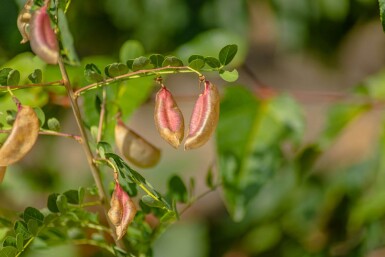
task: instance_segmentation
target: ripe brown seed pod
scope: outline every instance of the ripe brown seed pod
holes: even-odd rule
[[[120,119],[115,127],[115,142],[120,153],[129,161],[135,165],[141,168],[148,168],[154,166],[159,162],[160,156],[160,150],[149,142],[136,133],[125,125]]]
[[[54,31],[51,26],[51,23],[49,15],[47,12],[47,8],[48,7],[44,6],[34,12],[33,12],[30,23],[30,32],[29,36],[30,42],[31,47],[34,53],[48,64],[57,64],[59,57],[59,49],[57,39]]]
[[[35,143],[37,139],[40,128],[39,120],[35,112],[31,107],[19,105],[18,112],[10,134],[0,149],[0,166],[7,166],[12,164],[18,161],[24,157],[31,149]]]
[[[219,118],[220,100],[219,93],[215,85],[208,81],[205,81],[205,85],[204,92],[200,94],[195,104],[190,121],[188,135],[184,147],[185,150],[194,149],[199,147],[205,144],[209,140],[217,125]]]
[[[25,43],[29,41],[29,25],[31,17],[31,15],[30,11],[33,4],[33,0],[27,0],[23,8],[20,12],[17,19],[17,26],[21,34],[23,39],[22,40],[20,43]]]
[[[155,105],[154,118],[157,129],[162,138],[175,148],[178,148],[184,136],[184,120],[183,116],[174,99],[171,93],[162,84],[162,88],[158,92],[156,96]]]
[[[125,234],[127,230],[128,226],[133,220],[136,214],[137,210],[135,205],[129,196],[121,187],[116,180],[114,191],[110,203],[111,207],[108,212],[108,216],[111,222],[116,228],[117,240],[121,239]]]

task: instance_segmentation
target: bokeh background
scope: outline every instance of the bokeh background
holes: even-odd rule
[[[384,86],[385,80],[378,79],[385,62],[385,39],[379,18],[378,2],[374,0],[117,0],[72,0],[67,17],[77,53],[81,60],[99,60],[103,63],[119,61],[119,48],[127,39],[139,40],[147,53],[175,54],[185,59],[192,54],[215,55],[226,44],[237,44],[240,50],[232,65],[239,70],[240,77],[237,82],[229,84],[216,77],[210,77],[224,92],[226,87],[242,85],[261,97],[260,88],[285,94],[295,98],[302,108],[306,124],[301,145],[305,146],[317,141],[327,125],[341,123],[340,116],[330,117],[329,108],[346,100],[352,89],[373,78],[376,84]],[[347,125],[330,146],[318,157],[310,175],[297,184],[293,182],[295,176],[283,172],[271,177],[252,201],[247,216],[240,222],[233,222],[226,209],[222,190],[218,189],[200,200],[154,244],[154,257],[211,257],[286,256],[361,256],[374,257],[385,256],[385,192],[382,188],[384,174],[379,143],[383,138],[382,108],[374,108]],[[61,138],[41,137],[34,149],[21,163],[11,167],[0,189],[0,207],[4,213],[13,210],[21,211],[28,205],[43,208],[47,194],[92,184],[83,152],[76,142]],[[143,171],[143,175],[162,192],[166,189],[168,178],[176,173],[187,181],[193,176],[197,182],[196,193],[206,192],[205,173],[216,159],[215,139],[199,150],[188,152],[172,149],[157,136],[152,116],[154,106],[153,95],[126,121],[162,149],[162,161],[156,168]],[[0,66],[7,67],[18,62],[30,49],[28,45],[19,45],[21,38],[16,26],[16,18],[24,0],[0,0]],[[195,98],[199,91],[195,77],[176,75],[166,80],[187,118],[191,112]],[[43,102],[46,115],[58,117],[62,122],[62,131],[78,133],[70,111],[60,99],[44,97],[37,100]],[[97,252],[66,245],[49,251],[29,252],[27,256],[99,256]],[[307,160],[304,154],[296,157],[299,164]],[[284,150],[290,157],[295,154],[289,149]],[[57,74],[53,71],[45,79],[52,78]],[[216,168],[215,177],[220,177]]]

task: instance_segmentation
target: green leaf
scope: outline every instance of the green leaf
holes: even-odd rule
[[[33,83],[38,84],[36,83],[41,83],[42,79],[42,71],[39,69],[35,69],[28,77],[29,80]]]
[[[30,222],[28,221],[31,220],[36,220],[39,224],[43,224],[44,218],[44,216],[39,210],[32,207],[27,207],[24,212],[23,214],[23,218],[26,223]]]
[[[130,59],[134,59],[145,54],[145,52],[144,48],[140,42],[135,40],[127,40],[122,46],[119,53],[120,61],[123,63]]]
[[[56,204],[58,209],[60,212],[60,213],[65,214],[67,212],[68,208],[68,204],[67,197],[65,195],[61,194],[59,194],[56,200]]]
[[[220,70],[219,75],[220,73],[220,77],[224,80],[228,82],[233,82],[237,80],[239,76],[238,71],[235,69],[231,71],[224,70]]]
[[[57,203],[57,199],[59,195],[60,194],[54,193],[52,195],[51,193],[48,197],[47,203],[47,207],[52,213],[56,213],[60,212],[59,210],[56,201]]]
[[[41,108],[37,107],[36,107],[34,108],[33,108],[39,120],[40,126],[40,127],[44,127],[43,126],[45,123],[45,114]]]
[[[221,63],[220,62],[217,58],[213,57],[206,57],[205,59],[205,63],[212,68],[217,68],[221,67]]]
[[[47,123],[49,130],[55,131],[58,132],[61,130],[60,122],[55,118],[54,117],[49,119],[48,119]]]
[[[154,67],[157,68],[162,67],[162,63],[164,62],[165,57],[163,55],[159,54],[154,54],[149,57],[149,58]]]
[[[23,250],[24,242],[23,234],[19,233],[17,233],[16,236],[16,249],[17,247],[18,251],[22,251]]]
[[[85,188],[83,187],[79,187],[78,192],[78,196],[79,202],[81,205],[84,201],[85,193]]]
[[[75,50],[73,38],[68,26],[68,23],[65,15],[62,9],[59,9],[57,15],[58,13],[58,25],[60,32],[61,42],[64,55],[67,57],[69,64],[74,65],[79,65],[79,60],[77,54]]]
[[[122,63],[114,63],[106,66],[105,70],[105,74],[110,77],[116,77],[122,75],[123,75],[129,72],[128,66]]]
[[[385,0],[377,0],[379,1],[380,17],[382,25],[383,31],[385,31]]]
[[[107,153],[112,152],[112,148],[110,144],[106,142],[102,141],[100,141],[99,143],[98,141],[97,148],[99,152],[100,157],[102,158],[106,158],[105,153]]]
[[[38,221],[34,219],[30,219],[27,223],[27,227],[29,232],[34,236],[37,236],[38,234],[39,229],[39,225]]]
[[[17,250],[15,247],[9,246],[5,246],[7,247],[3,247],[0,251],[0,257],[14,257],[16,256],[18,251]]]
[[[171,177],[168,184],[169,195],[175,200],[180,202],[185,203],[188,201],[188,196],[187,189],[183,181],[179,176],[175,175]]]
[[[167,212],[160,218],[160,222],[165,223],[170,223],[176,220],[177,218],[176,214],[174,213],[176,212]]]
[[[27,225],[25,222],[21,221],[16,221],[15,226],[14,224],[14,229],[15,233],[19,233],[23,235],[24,240],[28,240],[32,236],[28,230]]]
[[[201,59],[194,59],[196,60],[192,60],[189,64],[189,68],[190,67],[195,70],[199,70],[198,71],[204,67],[205,63],[205,61]]]
[[[147,69],[149,69],[153,68],[153,66],[149,59],[146,57],[142,56],[135,59],[132,65],[132,70],[135,71]]]
[[[205,57],[201,55],[191,55],[188,59],[188,63],[190,63],[195,60],[200,60],[205,61]]]
[[[304,132],[304,125],[303,116],[297,104],[287,96],[281,96],[262,102],[253,95],[253,93],[241,87],[228,87],[221,104],[221,114],[217,129],[217,147],[219,158],[220,174],[228,209],[234,221],[241,221],[248,210],[251,200],[257,196],[261,188],[280,168],[284,167],[282,150],[280,147],[282,142],[296,142]]]
[[[6,110],[7,115],[6,117],[6,121],[8,125],[12,126],[15,121],[17,114],[18,113],[14,110]]]
[[[162,64],[162,67],[172,66],[173,67],[178,67],[183,66],[183,62],[178,58],[174,56],[167,56],[164,60]]]
[[[66,197],[68,203],[73,204],[79,204],[79,198],[78,191],[76,190],[69,190],[63,193]]]
[[[1,86],[5,86],[9,84],[7,84],[8,78],[9,73],[13,70],[10,68],[4,68],[0,70],[0,84]]]
[[[221,64],[225,66],[231,62],[235,56],[238,50],[238,46],[234,44],[230,45],[228,45],[221,49],[219,55],[219,60]]]
[[[134,59],[130,59],[126,61],[126,64],[129,69],[132,70],[133,65],[134,61]]]
[[[7,236],[4,240],[2,244],[3,247],[9,246],[16,247],[16,238],[13,236]]]
[[[156,199],[155,199],[149,195],[144,195],[141,200],[142,200],[143,203],[150,207],[158,208],[162,208],[163,207],[163,203]]]
[[[17,70],[13,70],[9,72],[7,79],[7,85],[18,85],[20,81],[20,72]]]
[[[87,82],[93,83],[96,82],[100,82],[104,80],[103,75],[102,77],[101,72],[99,69],[95,64],[91,63],[85,66],[84,72],[84,76]]]

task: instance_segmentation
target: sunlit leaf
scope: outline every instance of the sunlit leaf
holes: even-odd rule
[[[15,247],[9,246],[5,246],[7,247],[3,247],[0,251],[0,257],[12,257],[16,256],[17,252],[17,249]]]
[[[237,80],[239,76],[238,71],[235,69],[231,71],[224,70],[220,70],[220,77],[224,80],[228,82],[233,82]]]
[[[79,64],[79,60],[77,54],[75,50],[73,38],[71,33],[69,29],[67,20],[63,10],[59,9],[57,15],[58,13],[58,24],[60,32],[61,40],[61,42],[65,56],[68,58],[68,62],[72,65],[77,65]]]
[[[159,208],[163,207],[163,203],[159,201],[148,195],[144,195],[141,200],[143,201],[143,203],[150,207]]]
[[[8,73],[7,81],[7,85],[18,85],[20,81],[20,72],[17,70],[13,70]]]
[[[228,45],[221,49],[219,55],[219,61],[220,61],[222,65],[226,65],[230,63],[232,61],[236,54],[238,50],[238,46],[234,44],[230,45]]]
[[[173,66],[171,67],[176,67],[183,66],[183,62],[178,58],[174,56],[166,56],[162,64],[162,67]]]
[[[1,86],[5,86],[9,84],[7,84],[8,78],[9,73],[13,70],[10,68],[4,68],[0,70],[0,84]]]
[[[189,64],[189,68],[190,67],[193,69],[198,70],[198,71],[204,67],[205,63],[205,61],[201,59],[196,59],[192,60]]]
[[[23,245],[24,239],[23,234],[19,233],[17,233],[16,236],[16,249],[17,247],[18,251],[22,251],[23,249],[23,247],[24,243]]]
[[[41,127],[43,127],[45,123],[45,114],[41,108],[37,107],[35,107],[34,110],[39,120],[40,126]]]

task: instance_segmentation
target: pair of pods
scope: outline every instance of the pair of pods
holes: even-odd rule
[[[203,93],[200,94],[194,106],[190,120],[188,134],[183,148],[186,150],[198,148],[205,144],[209,140],[217,125],[219,117],[220,101],[219,93],[216,86],[209,81],[205,81]],[[184,137],[184,118],[171,93],[166,87],[162,86],[156,96],[154,118],[157,129],[162,138],[175,148],[178,148]]]

